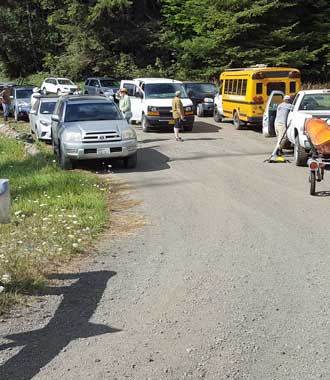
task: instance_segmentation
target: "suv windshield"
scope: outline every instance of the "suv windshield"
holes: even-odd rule
[[[31,90],[25,89],[27,90],[17,90],[16,93],[16,98],[19,99],[26,99],[31,97],[32,93],[32,88]]]
[[[57,102],[42,102],[40,108],[40,114],[52,114],[54,110],[56,103]]]
[[[319,110],[321,111],[330,110],[330,93],[326,93],[328,94],[310,94],[312,95],[306,94],[304,97],[299,107],[299,110]]]
[[[74,84],[71,80],[67,79],[58,79],[58,83],[61,85],[74,85]]]
[[[217,89],[215,85],[210,83],[191,83],[186,85],[187,92],[200,93],[206,93],[215,94],[217,91]]]
[[[106,120],[121,120],[122,116],[114,103],[105,102],[103,103],[91,103],[69,104],[67,105],[65,119],[66,122],[91,121]]]
[[[100,80],[101,86],[104,87],[119,87],[120,85],[118,81],[109,79],[103,79],[105,80]]]
[[[151,84],[146,84],[145,87],[145,97],[148,98],[173,98],[175,95],[176,90],[181,92],[181,98],[187,98],[187,95],[185,90],[182,84],[178,83],[153,83]]]

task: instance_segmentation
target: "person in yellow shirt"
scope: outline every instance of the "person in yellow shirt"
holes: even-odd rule
[[[181,92],[180,91],[176,91],[175,96],[172,101],[172,112],[174,120],[175,120],[174,131],[176,141],[183,141],[179,134],[180,128],[180,123],[184,118],[184,111],[182,102],[180,98],[181,94]]]

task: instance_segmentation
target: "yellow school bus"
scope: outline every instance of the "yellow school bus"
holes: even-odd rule
[[[278,67],[267,67],[264,65],[258,65],[254,67],[246,68],[228,69],[221,73],[220,78],[222,98],[223,116],[226,118],[232,118],[235,129],[240,129],[248,123],[256,125],[262,125],[262,118],[267,100],[271,92],[275,90],[281,91],[285,94],[294,96],[301,88],[301,79],[300,71],[294,68]]]

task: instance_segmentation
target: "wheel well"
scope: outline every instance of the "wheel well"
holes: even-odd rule
[[[296,138],[298,135],[298,131],[295,127],[294,132],[294,137]]]

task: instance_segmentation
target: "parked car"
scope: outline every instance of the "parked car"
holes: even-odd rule
[[[192,100],[194,108],[194,112],[197,116],[202,117],[207,115],[212,117],[214,110],[214,98],[218,90],[214,83],[202,82],[183,82],[183,85],[187,93],[189,98]]]
[[[214,100],[214,104],[213,117],[216,122],[221,122],[224,117],[223,111],[222,98],[221,90],[219,90],[219,92],[215,95]]]
[[[93,78],[88,78],[85,82],[84,94],[96,95],[103,94],[107,95],[108,94],[111,96],[115,95],[118,91],[119,90],[120,82],[117,80],[112,78],[102,77],[91,77]]]
[[[71,169],[75,161],[80,160],[110,159],[114,158],[123,160],[124,164],[126,168],[134,168],[137,164],[137,138],[135,130],[129,125],[122,115],[114,101],[103,96],[63,96],[59,98],[52,116],[51,130],[52,136],[52,141],[54,153],[58,155],[60,166],[64,169]]]
[[[131,121],[136,122],[141,122],[143,131],[148,132],[152,128],[168,128],[173,126],[175,122],[172,115],[172,101],[176,91],[181,91],[181,98],[183,105],[185,119],[182,126],[185,132],[193,129],[194,118],[192,101],[188,97],[184,88],[182,82],[164,78],[138,78],[133,80],[122,80],[120,87],[126,87],[131,100],[131,106],[132,116]]]
[[[31,98],[33,87],[31,86],[16,86],[12,88],[12,97],[11,106],[12,112],[14,116],[15,121],[17,121],[21,118],[28,118],[31,107]]]
[[[306,120],[313,117],[323,119],[325,120],[330,119],[330,89],[325,89],[323,90],[302,90],[297,93],[292,104],[292,110],[289,112],[287,122],[287,138],[294,148],[294,158],[296,166],[307,166],[308,154],[311,148],[305,132],[305,124]],[[279,91],[273,91],[268,102],[265,110],[263,128],[264,136],[267,132],[270,136],[275,134],[274,127],[274,122],[275,116],[271,117],[269,116],[276,108],[278,103],[280,103],[284,96],[284,93]]]
[[[37,140],[51,141],[51,117],[54,111],[58,96],[40,96],[36,98],[36,100],[31,109],[29,117],[30,119],[30,130],[32,135],[34,135]]]
[[[64,78],[58,78],[52,77],[50,78],[46,78],[43,82],[41,86],[41,89],[44,95],[51,93],[59,95],[64,94],[73,94],[78,92],[78,88],[70,79]]]

